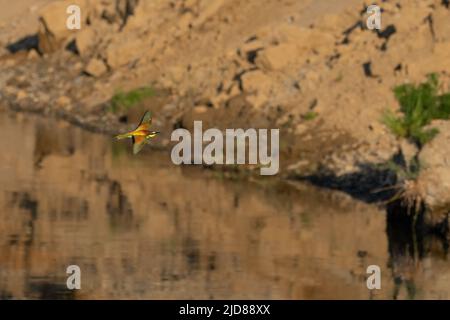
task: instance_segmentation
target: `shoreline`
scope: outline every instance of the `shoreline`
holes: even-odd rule
[[[299,175],[295,172],[284,170],[280,167],[280,171],[277,175],[269,177],[275,178],[277,182],[290,183],[300,182],[315,186],[323,190],[338,191],[351,197],[352,199],[369,203],[378,203],[385,199],[386,195],[372,196],[368,190],[380,188],[380,183],[387,178],[379,178],[380,172],[374,171],[370,174],[366,174],[361,172],[357,172],[354,177],[344,177],[340,182],[338,177],[332,172],[316,172],[312,174]],[[32,108],[30,105],[22,103],[9,103],[2,102],[2,107],[6,112],[29,113],[44,118],[50,117],[57,121],[62,121],[92,133],[113,137],[120,132],[127,130],[131,127],[126,124],[121,124],[119,128],[111,126],[104,127],[102,117],[92,118],[90,121],[81,115],[75,115],[68,111],[62,110],[54,110],[50,108]],[[255,173],[260,167],[248,164],[240,165],[211,165],[199,164],[204,169],[228,174],[230,179],[252,179],[263,180],[268,178]],[[149,148],[161,151],[170,151],[174,143],[163,143],[151,144]],[[383,175],[391,175],[392,172],[383,171]],[[280,163],[284,163],[286,159],[280,158]],[[365,180],[369,182],[365,185],[360,182]]]

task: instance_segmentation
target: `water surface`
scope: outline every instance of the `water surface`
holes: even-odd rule
[[[294,188],[286,183],[273,183],[272,176],[256,182],[228,181],[218,173],[196,167],[181,167],[171,164],[169,152],[146,149],[137,156],[132,156],[129,145],[115,142],[109,137],[93,134],[65,123],[25,114],[10,114],[0,113],[0,297],[11,299],[69,298],[82,299],[322,299],[330,298],[351,299],[398,299],[450,298],[450,269],[445,241],[432,238],[420,239],[420,252],[411,254],[411,234],[400,227],[387,228],[386,212],[374,206],[351,200],[340,194],[303,185]],[[382,290],[369,291],[366,286],[366,267],[373,264],[379,265],[382,271]],[[66,268],[73,263],[81,267],[81,290],[71,291],[66,288]]]

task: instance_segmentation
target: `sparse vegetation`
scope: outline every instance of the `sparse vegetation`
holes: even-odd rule
[[[424,128],[435,119],[448,119],[450,116],[450,93],[438,95],[439,84],[438,77],[435,73],[428,76],[427,81],[418,85],[406,84],[395,87],[394,94],[400,105],[401,116],[397,116],[391,112],[386,112],[383,116],[382,121],[396,136],[405,138],[414,143],[420,148],[434,137],[439,131],[435,128]]]
[[[391,112],[386,112],[381,121],[398,137],[404,138],[415,144],[420,151],[423,146],[438,134],[439,130],[428,125],[435,119],[450,119],[450,93],[439,94],[439,80],[437,74],[430,74],[426,81],[418,85],[408,84],[401,85],[394,88],[394,93],[396,98],[400,105],[401,115],[396,115]],[[398,184],[389,188],[398,191],[388,202],[399,200],[405,205],[409,213],[411,209],[415,221],[424,201],[420,192],[418,178],[422,167],[417,154],[411,159],[404,159],[403,163],[398,164],[392,161],[387,163],[386,167],[396,173]]]
[[[312,120],[313,120],[319,115],[316,112],[312,111],[308,111],[308,112],[303,115],[302,114],[302,119],[307,121]]]
[[[404,138],[415,144],[420,152],[423,146],[440,132],[436,129],[429,126],[432,120],[439,119],[450,119],[450,93],[439,94],[439,80],[437,74],[430,74],[425,82],[418,85],[410,84],[401,85],[394,88],[394,93],[396,98],[400,105],[400,110],[403,115],[396,115],[391,112],[386,112],[381,121],[398,137]],[[397,184],[388,188],[389,189],[397,190],[395,194],[388,202],[392,202],[398,200],[407,208],[408,212],[413,213],[414,225],[420,211],[423,207],[424,203],[418,180],[422,165],[419,160],[417,152],[411,160],[403,159],[404,161],[398,164],[391,161],[387,163],[386,167],[396,174],[397,178]]]
[[[402,165],[398,164],[391,160],[385,163],[380,165],[379,168],[383,169],[387,169],[396,173],[397,177],[400,181],[409,180],[416,180],[419,174],[421,167],[420,163],[417,157],[413,157],[415,158],[411,159],[410,163]]]
[[[110,107],[110,111],[116,113],[123,112],[134,106],[146,98],[151,97],[155,95],[155,90],[151,87],[143,87],[127,92],[119,91],[111,98]]]

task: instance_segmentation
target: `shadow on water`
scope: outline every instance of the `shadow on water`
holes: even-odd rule
[[[344,192],[350,195],[354,198],[369,203],[375,203],[389,200],[394,195],[395,191],[384,188],[395,185],[396,178],[395,173],[388,169],[384,169],[370,164],[360,164],[358,170],[358,171],[337,176],[333,173],[325,171],[319,175],[308,176],[299,178],[299,180],[307,181],[317,186]]]
[[[397,300],[401,294],[402,289],[406,291],[406,296],[410,299],[415,299],[417,294],[416,277],[422,270],[430,257],[441,259],[447,263],[449,245],[448,236],[448,217],[438,225],[430,226],[425,222],[425,208],[422,204],[418,207],[406,208],[400,200],[387,204],[387,223],[386,232],[388,237],[389,249],[389,266],[392,272],[395,288],[392,298]]]
[[[134,227],[133,218],[133,213],[131,205],[127,197],[124,193],[119,182],[115,181],[109,181],[109,194],[107,203],[106,210],[110,218],[111,227],[117,230],[129,230]]]
[[[35,145],[33,157],[34,161],[36,167],[39,168],[43,160],[48,156],[54,154],[58,154],[62,155],[69,156],[73,154],[75,148],[73,138],[70,134],[70,131],[62,130],[55,136],[53,129],[48,127],[43,124],[37,124],[36,127]]]
[[[361,163],[357,164],[358,169],[356,171],[344,174],[338,176],[329,170],[325,169],[320,169],[318,174],[299,177],[297,179],[310,182],[314,185],[325,188],[340,191],[348,194],[355,198],[368,203],[377,203],[390,201],[395,195],[398,190],[391,187],[397,184],[397,173],[391,169],[388,163],[403,168],[408,166],[402,151],[398,150],[386,164]]]
[[[442,279],[450,276],[450,267],[446,260],[448,245],[438,231],[423,227],[420,216],[412,232],[410,216],[401,213],[403,209],[391,203],[386,213],[373,205],[352,199],[344,194],[299,183],[295,185],[264,179],[253,182],[221,180],[215,172],[194,167],[177,167],[170,162],[170,152],[155,151],[147,148],[137,157],[130,155],[129,144],[119,144],[108,137],[92,134],[60,122],[18,114],[0,114],[0,142],[4,151],[0,156],[0,299],[21,299],[177,299],[355,299],[450,298],[450,284]],[[382,272],[382,290],[370,291],[366,288],[367,265],[380,265]],[[74,263],[82,269],[81,290],[71,291],[66,288],[66,268]]]
[[[336,176],[331,173],[324,173],[319,175],[303,177],[299,180],[305,180],[314,185],[329,189],[338,190],[367,203],[374,203],[386,208],[386,230],[388,245],[389,260],[387,265],[392,274],[393,289],[391,299],[405,298],[410,299],[420,298],[418,282],[423,281],[424,269],[429,268],[430,261],[438,261],[447,264],[450,233],[449,231],[448,214],[438,222],[430,222],[426,217],[426,207],[422,204],[409,208],[399,200],[392,201],[395,197],[398,190],[391,187],[397,184],[396,173],[381,166],[369,164],[360,164],[357,172]],[[390,161],[405,168],[406,162],[400,150]]]
[[[33,279],[35,278],[28,279],[28,286],[25,290],[32,296],[38,299],[51,300],[72,300],[76,298],[76,291],[69,290],[68,291],[63,279],[51,279],[47,278],[41,279]]]

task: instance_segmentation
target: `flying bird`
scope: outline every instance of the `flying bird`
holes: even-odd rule
[[[155,131],[150,131],[150,127],[152,122],[151,112],[147,111],[143,116],[138,126],[135,130],[122,134],[116,136],[116,139],[120,140],[122,139],[131,138],[133,145],[133,154],[136,154],[140,152],[144,146],[148,143],[150,139],[154,137],[161,132]]]

